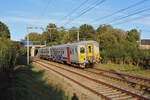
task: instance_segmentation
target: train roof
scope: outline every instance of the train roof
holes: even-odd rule
[[[54,47],[60,47],[73,45],[76,46],[77,45],[90,43],[98,43],[96,41],[90,40],[88,41],[82,41],[78,42],[70,43],[59,45],[51,46]]]
[[[59,47],[64,47],[72,45],[75,46],[89,43],[98,43],[96,41],[90,40],[88,41],[83,41],[71,43],[63,44],[59,45],[49,46],[43,47],[43,49],[50,48],[56,47],[54,48]]]
[[[76,45],[81,44],[94,43],[98,43],[96,41],[90,40],[88,41],[83,41],[72,43],[69,44],[73,44],[75,45],[78,44]]]

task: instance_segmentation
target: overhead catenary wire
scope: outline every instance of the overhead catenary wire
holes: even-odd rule
[[[91,6],[92,5],[93,5],[99,1],[100,0],[96,0],[96,1],[86,7],[80,10],[82,11],[79,11],[79,14],[86,10],[87,8],[88,10]],[[74,18],[70,19],[72,18],[68,19],[66,23],[63,24],[65,25],[66,24]]]
[[[64,24],[65,25],[66,25],[73,22],[74,20],[80,17],[86,13],[90,11],[99,5],[105,2],[107,0],[100,0],[102,1],[97,0],[97,1],[93,3],[89,6],[81,11],[81,13],[74,18],[69,20],[69,21]]]
[[[105,19],[117,14],[129,9],[137,6],[140,5],[145,2],[149,0],[142,0],[138,2],[136,2],[136,3],[129,6],[116,11],[103,17],[99,18],[98,18],[91,22],[94,22]]]
[[[101,1],[97,0],[96,1],[89,5],[85,8],[80,11],[80,13],[84,12],[85,11],[91,7]]]
[[[148,17],[150,16],[150,14],[147,14],[134,18],[127,20],[126,20],[122,22],[119,22],[111,25],[119,25],[133,21],[137,20]]]
[[[126,18],[139,14],[144,12],[150,10],[150,8],[145,8],[147,9],[143,9],[139,11],[137,11],[135,12],[122,17],[112,20],[109,22],[108,23],[108,24],[113,23],[117,21],[119,21]]]
[[[97,3],[94,5],[95,4],[91,4],[93,5],[95,6],[92,6],[87,9],[83,10],[84,11],[80,13],[80,14],[70,21],[70,23],[74,21],[76,19],[82,16],[83,15],[96,7],[106,1],[107,0],[103,0],[99,2],[97,2],[98,1],[100,0],[97,0],[97,1],[93,3]]]
[[[86,0],[83,2],[78,6],[66,15],[65,18],[69,17],[70,16],[76,12],[78,10],[90,0]]]
[[[41,16],[44,16],[45,13],[49,6],[49,5],[52,1],[53,0],[48,0],[47,4],[44,8],[41,14]]]

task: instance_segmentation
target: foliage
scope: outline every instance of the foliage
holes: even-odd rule
[[[103,64],[104,63],[112,62],[118,64],[132,64],[138,66],[144,66],[144,68],[146,68],[150,67],[149,60],[150,62],[150,55],[148,51],[149,50],[145,50],[139,49],[137,42],[138,40],[139,42],[140,35],[139,37],[140,33],[135,29],[133,29],[129,31],[126,32],[122,30],[118,29],[114,29],[112,26],[108,25],[101,25],[97,28],[95,37],[94,39],[100,44],[100,48],[102,60]]]
[[[69,31],[69,41],[72,42],[77,41],[77,33],[78,29],[76,27],[72,27]]]
[[[0,37],[3,38],[10,39],[10,32],[8,28],[5,24],[0,21]]]
[[[52,42],[57,41],[57,37],[59,36],[58,33],[57,29],[55,28],[57,28],[55,24],[50,23],[46,28],[46,30],[43,34],[42,36],[45,37],[42,39],[47,41],[45,42]]]
[[[42,36],[38,33],[32,32],[28,34],[29,38],[29,41],[41,41],[42,40]],[[25,40],[27,40],[27,37],[25,37]]]
[[[19,64],[26,64],[22,61],[27,62],[24,59],[26,55],[26,48],[21,46],[19,42],[12,41],[6,38],[8,38],[9,37],[5,37],[0,34],[1,38],[0,36],[0,83],[1,81],[0,90],[0,100],[21,100],[19,99],[26,100],[57,100],[65,100],[65,96],[66,97],[62,91],[58,88],[53,87],[50,85],[46,83],[46,79],[42,77],[44,77],[43,72],[39,71],[34,71],[31,66],[16,66]],[[36,33],[31,33],[29,38],[35,41],[40,41],[42,36]],[[0,27],[1,29],[1,25]]]
[[[80,29],[80,38],[84,40],[88,40],[87,39],[89,40],[90,38],[91,40],[94,35],[95,31],[93,27],[93,26],[87,24],[83,24],[82,26],[81,24],[79,31]]]
[[[17,48],[18,50],[17,44],[16,44],[13,42],[9,40],[1,39],[0,38],[1,43],[0,41],[0,69],[3,73],[4,72],[12,71],[15,66],[17,55],[18,57],[17,52]]]
[[[140,37],[140,32],[139,32],[135,29],[131,29],[133,30],[127,31],[127,40],[132,43],[137,43],[135,42],[139,41]]]

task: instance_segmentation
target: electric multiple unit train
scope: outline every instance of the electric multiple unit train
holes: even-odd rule
[[[87,65],[92,64],[99,62],[100,58],[99,48],[99,44],[95,41],[80,41],[82,42],[70,43],[61,45],[51,46],[44,47],[39,49],[38,52],[39,57],[43,59],[51,60],[55,61],[62,62],[73,65],[76,65],[80,67],[85,68]]]

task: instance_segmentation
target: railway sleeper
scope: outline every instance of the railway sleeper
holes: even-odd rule
[[[105,93],[103,94],[108,93],[118,92],[115,90],[110,90],[108,91],[98,91],[101,93]]]
[[[108,97],[113,98],[118,98],[123,96],[127,96],[127,94],[125,93],[121,93],[123,94],[118,94],[114,95],[116,94],[112,95],[108,95]]]
[[[104,93],[104,95],[109,96],[111,95],[122,94],[122,92],[118,91],[114,91],[116,92]]]
[[[108,90],[106,91],[111,90],[112,90],[112,88],[106,87],[100,87],[100,90],[104,91]]]
[[[129,95],[123,95],[125,96],[115,97],[111,100],[125,100],[131,99],[135,98]]]
[[[98,91],[101,93],[107,93],[118,92],[117,90],[113,90],[112,89],[108,90]]]

